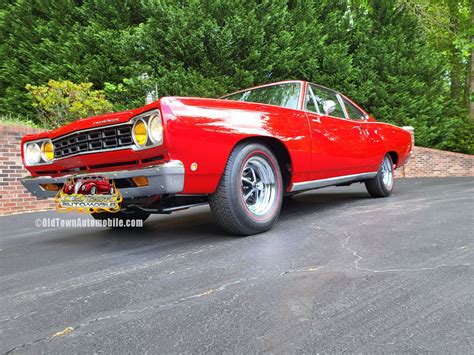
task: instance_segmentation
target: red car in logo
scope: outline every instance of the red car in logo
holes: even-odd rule
[[[114,186],[110,184],[108,180],[102,177],[86,176],[88,177],[82,177],[74,181],[74,180],[67,184],[64,188],[64,192],[69,195],[74,194],[90,195],[103,194],[113,194],[115,191]]]

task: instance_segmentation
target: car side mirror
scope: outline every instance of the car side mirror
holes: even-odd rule
[[[333,112],[334,112],[336,108],[336,104],[334,101],[330,100],[325,100],[323,104],[323,108],[325,115],[329,115]]]

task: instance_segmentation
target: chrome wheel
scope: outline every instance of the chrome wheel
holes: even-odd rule
[[[382,180],[385,187],[390,192],[393,186],[394,179],[393,174],[393,165],[390,158],[387,155],[383,160],[381,168],[382,176]]]
[[[208,198],[212,213],[221,228],[228,233],[233,235],[246,236],[268,231],[274,224],[277,219],[281,209],[283,193],[283,186],[282,175],[278,161],[273,152],[270,148],[257,142],[243,142],[236,145],[229,157],[224,172],[216,189]]]
[[[245,163],[241,176],[241,188],[243,201],[247,209],[253,214],[257,216],[262,216],[268,213],[272,208],[274,206],[277,194],[276,181],[275,173],[270,164],[266,159],[260,156],[251,156]]]

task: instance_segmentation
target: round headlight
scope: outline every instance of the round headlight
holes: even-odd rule
[[[25,157],[28,164],[33,165],[38,164],[41,160],[41,150],[38,144],[36,143],[30,143],[32,144],[27,144],[25,153]]]
[[[145,145],[147,142],[148,136],[146,123],[141,119],[138,119],[134,124],[132,131],[132,136],[135,143],[137,145],[141,147]]]
[[[150,117],[148,124],[149,128],[149,134],[151,139],[154,144],[158,145],[162,144],[163,140],[163,129],[162,122],[161,118],[159,114],[155,114]]]
[[[48,162],[53,160],[54,158],[54,147],[51,141],[46,141],[42,144],[41,149],[41,156],[44,161]]]

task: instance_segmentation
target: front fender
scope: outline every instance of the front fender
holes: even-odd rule
[[[310,172],[311,160],[311,140],[307,118],[303,111],[289,109],[268,105],[225,100],[169,97],[162,99],[161,105],[165,126],[166,144],[171,158],[182,161],[185,168],[185,184],[183,194],[206,194],[214,192],[224,171],[225,166],[232,149],[243,139],[251,137],[274,137],[283,143],[289,152],[292,164],[292,177],[294,181],[304,180]],[[190,167],[192,163],[197,163],[197,169],[193,172]]]

